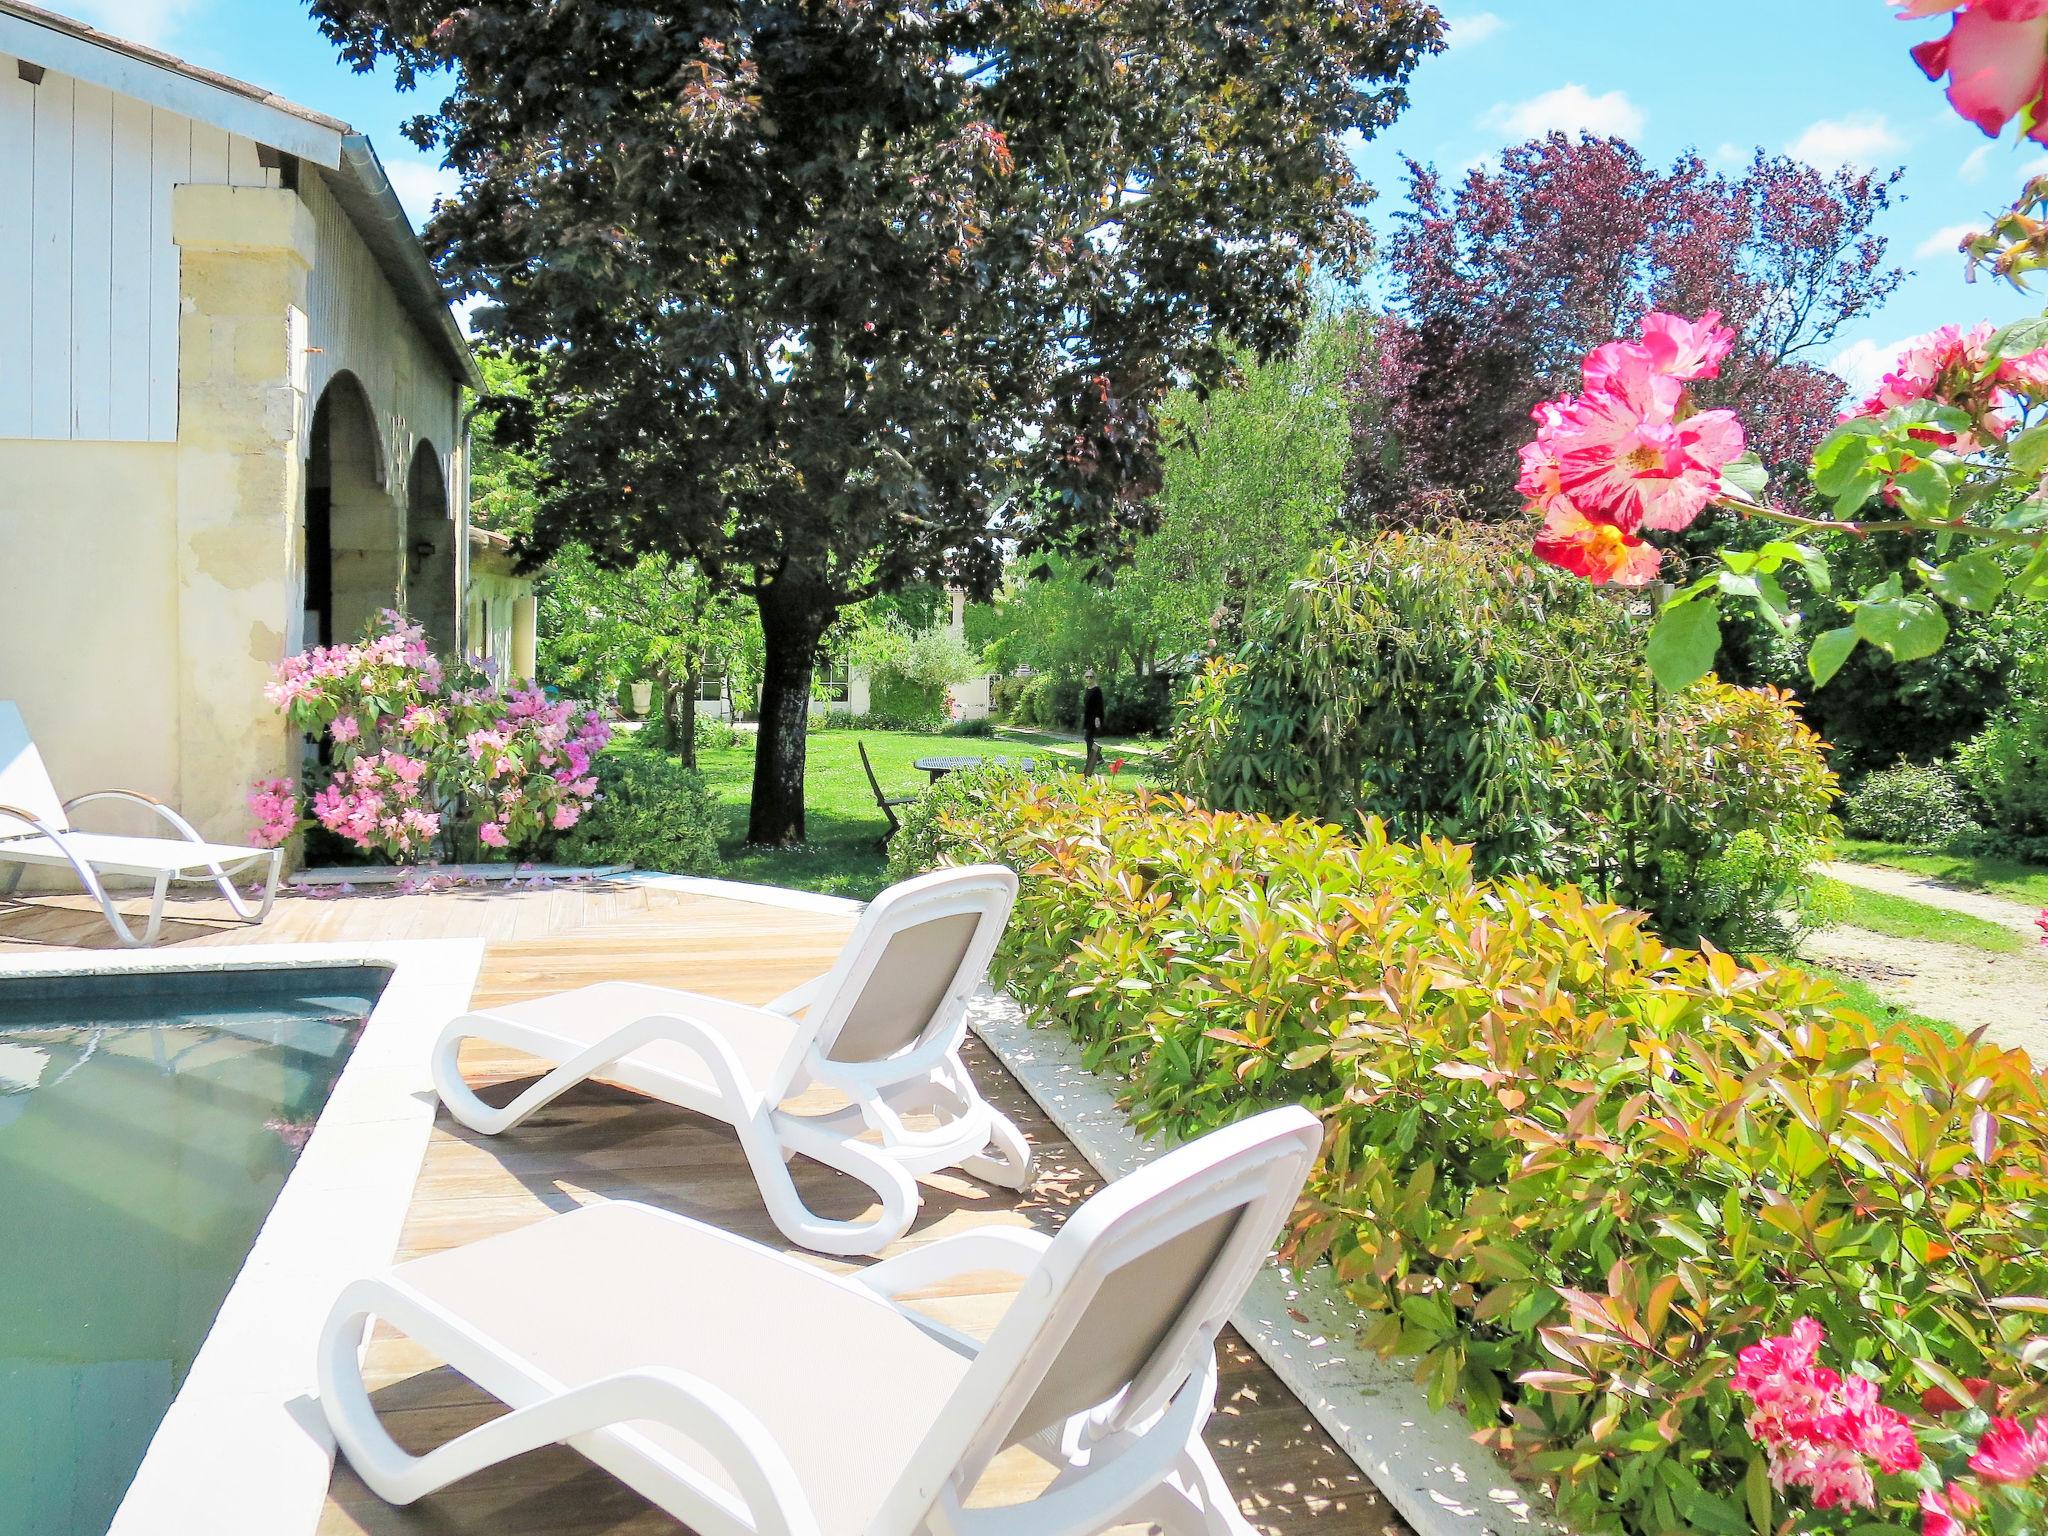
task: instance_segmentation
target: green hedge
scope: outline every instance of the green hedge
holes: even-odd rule
[[[643,870],[675,874],[715,874],[720,867],[716,814],[702,778],[659,749],[636,745],[618,745],[597,757],[598,799],[576,827],[564,836],[555,853],[561,861],[582,865],[627,864]]]
[[[2030,1298],[2048,1295],[2048,1101],[2025,1056],[1896,1026],[1888,1037],[1823,981],[1792,969],[1743,967],[1721,951],[1670,951],[1632,913],[1526,879],[1480,880],[1468,848],[1443,841],[1396,844],[1372,821],[1355,836],[1320,822],[1207,812],[1188,800],[1066,778],[1036,781],[962,780],[928,806],[916,843],[929,858],[1007,863],[1024,886],[995,974],[1022,1002],[1070,1028],[1096,1068],[1121,1081],[1138,1127],[1191,1137],[1274,1103],[1305,1102],[1325,1120],[1325,1152],[1289,1244],[1296,1259],[1329,1258],[1379,1350],[1414,1356],[1433,1401],[1460,1403],[1483,1440],[1557,1493],[1564,1516],[1582,1531],[1742,1533],[1781,1521],[1727,1382],[1736,1350],[1806,1314],[1820,1319],[1844,1362],[1881,1378],[1895,1401],[1927,1384],[1914,1360],[2014,1383]]]

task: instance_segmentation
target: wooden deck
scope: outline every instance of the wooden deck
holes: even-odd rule
[[[283,899],[260,930],[227,923],[219,902],[175,903],[163,946],[479,937],[488,941],[475,1001],[489,1005],[614,976],[666,983],[754,1002],[769,999],[826,967],[849,926],[844,920],[615,882],[535,890]],[[400,1257],[435,1251],[599,1199],[633,1198],[687,1213],[781,1248],[734,1138],[719,1126],[617,1089],[588,1084],[500,1140],[479,1137],[440,1116],[412,1198]],[[1346,1536],[1404,1530],[1386,1502],[1255,1355],[1230,1333],[1223,1342],[1221,1391],[1208,1437],[1248,1520],[1266,1532]],[[343,1464],[335,1471],[320,1536],[637,1536],[683,1528],[566,1448],[521,1457],[401,1511],[372,1496]],[[905,1246],[985,1222],[1056,1228],[1068,1209],[1098,1185],[1090,1170],[997,1062],[977,1049],[969,1062],[979,1082],[1037,1144],[1041,1168],[1035,1188],[1021,1196],[946,1174],[926,1180],[924,1209]],[[400,1442],[419,1451],[488,1417],[495,1405],[467,1382],[403,1340],[380,1333],[366,1363],[373,1394]],[[108,947],[112,939],[82,898],[0,904],[0,971],[20,948]],[[979,1334],[1000,1314],[1008,1286],[993,1274],[917,1301],[939,1318]],[[1028,1453],[1012,1452],[990,1470],[974,1502],[1010,1503],[1041,1487],[1048,1470]],[[489,1098],[516,1090],[535,1070],[528,1059],[472,1045],[464,1066]],[[802,1163],[805,1198],[828,1215],[858,1216],[866,1195],[824,1168]],[[825,1268],[847,1263],[803,1254]]]

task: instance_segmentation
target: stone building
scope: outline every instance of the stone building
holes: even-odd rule
[[[64,793],[121,785],[173,802],[209,835],[240,837],[249,781],[292,771],[297,747],[261,692],[276,661],[305,646],[352,638],[380,608],[404,608],[445,651],[490,650],[507,671],[532,670],[533,591],[488,538],[472,539],[467,512],[464,389],[479,382],[466,342],[370,144],[342,121],[32,6],[0,0],[0,697],[17,701]]]

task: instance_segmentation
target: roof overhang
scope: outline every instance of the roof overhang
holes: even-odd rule
[[[239,80],[204,69],[151,48],[106,34],[75,20],[12,0],[0,0],[0,50],[61,73],[202,121],[329,169],[338,166],[347,125]]]
[[[440,353],[456,380],[480,391],[484,382],[442,287],[368,139],[344,123],[255,86],[18,0],[0,0],[0,51],[230,132],[320,168],[337,200],[365,242],[406,311]]]
[[[485,383],[441,284],[368,138],[351,132],[343,137],[338,171],[328,179],[334,195],[371,250],[406,311],[440,349],[458,380],[481,392]]]

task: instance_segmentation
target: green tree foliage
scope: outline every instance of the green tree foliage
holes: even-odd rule
[[[503,348],[479,345],[474,353],[485,382],[485,394],[474,402],[470,417],[470,515],[474,526],[509,535],[524,535],[531,530],[543,493],[544,465],[538,453],[500,441],[498,430],[499,410],[495,402],[528,394],[527,374]]]
[[[1965,780],[1985,809],[1985,823],[2011,852],[2028,859],[2048,859],[2048,650],[2032,655],[2019,672],[2011,701],[1991,719],[1985,730],[1958,753],[1958,766]]]
[[[1344,383],[1366,338],[1367,321],[1360,311],[1320,315],[1296,348],[1263,364],[1248,358],[1241,383],[1211,392],[1180,391],[1168,397],[1164,415],[1188,434],[1167,448],[1158,527],[1138,545],[1130,565],[1116,579],[1117,604],[1129,613],[1134,645],[1169,666],[1236,641],[1246,615],[1278,595],[1289,578],[1335,533],[1341,521],[1351,424]]]
[[[733,596],[710,584],[686,562],[649,554],[621,569],[605,568],[580,544],[565,544],[556,551],[541,582],[538,621],[542,679],[587,695],[611,696],[623,682],[646,681],[655,684],[662,702],[663,729],[666,742],[695,767],[695,716],[699,682],[708,675],[744,685],[756,620]]]
[[[1264,363],[1244,355],[1239,379],[1214,391],[1176,390],[1160,411],[1168,430],[1156,528],[1139,539],[1127,564],[1111,572],[1088,560],[1056,556],[1014,565],[997,606],[978,615],[972,627],[999,671],[1027,668],[1072,686],[1092,666],[1106,679],[1186,671],[1189,660],[1236,640],[1245,613],[1271,600],[1338,528],[1350,427],[1343,383],[1363,340],[1365,317],[1354,311],[1319,314],[1296,347]]]
[[[987,672],[983,657],[947,627],[937,623],[914,629],[898,616],[884,612],[858,625],[850,646],[851,664],[868,675],[869,691],[868,716],[905,728],[926,728],[945,721],[947,690]]]
[[[1855,597],[1896,576],[1912,580],[1915,564],[1938,564],[1943,558],[1937,535],[1893,533],[1858,538],[1827,535],[1817,539],[1834,572],[1830,591],[1802,595],[1799,628],[1790,636],[1748,606],[1723,605],[1721,675],[1782,687],[1803,694],[1806,719],[1834,748],[1834,766],[1851,783],[1903,757],[1926,764],[1946,758],[1982,729],[2006,701],[2016,668],[2048,642],[2048,619],[2036,605],[2005,603],[1988,610],[1949,609],[1950,637],[1938,651],[1911,660],[1896,660],[1875,646],[1859,646],[1825,688],[1814,687],[1806,657],[1815,637],[1853,624]],[[1766,525],[1745,525],[1723,543],[1733,549],[1767,544],[1774,532]],[[1702,529],[1686,543],[1709,553],[1716,546],[1711,534]],[[2024,563],[2017,555],[2002,552],[1991,557],[2015,575]]]
[[[1295,341],[1319,270],[1355,274],[1370,240],[1348,139],[1380,130],[1402,107],[1408,72],[1441,42],[1441,15],[1422,0],[1123,0],[1118,5],[910,0],[824,6],[805,0],[537,6],[525,0],[311,0],[319,23],[360,68],[393,59],[401,86],[453,79],[448,98],[411,130],[462,178],[427,233],[447,277],[492,301],[491,324],[542,372],[530,409],[506,418],[514,440],[545,442],[551,466],[534,548],[580,539],[608,560],[667,553],[758,602],[766,666],[749,837],[767,844],[802,840],[804,723],[818,643],[839,610],[875,592],[933,578],[992,588],[1006,540],[1109,550],[1137,523],[1159,474],[1156,404],[1174,382],[1214,388],[1230,371],[1232,341],[1266,356]]]
[[[1390,535],[1366,544],[1342,544],[1319,556],[1278,602],[1255,617],[1238,652],[1213,664],[1189,693],[1176,726],[1172,756],[1176,783],[1217,809],[1303,815],[1347,825],[1382,817],[1402,836],[1441,836],[1472,844],[1480,872],[1569,880],[1651,912],[1674,939],[1707,932],[1743,945],[1781,941],[1779,915],[1829,836],[1835,786],[1818,740],[1802,726],[1785,695],[1712,685],[1661,698],[1640,656],[1649,612],[1517,557],[1499,536],[1477,529],[1457,536]]]

